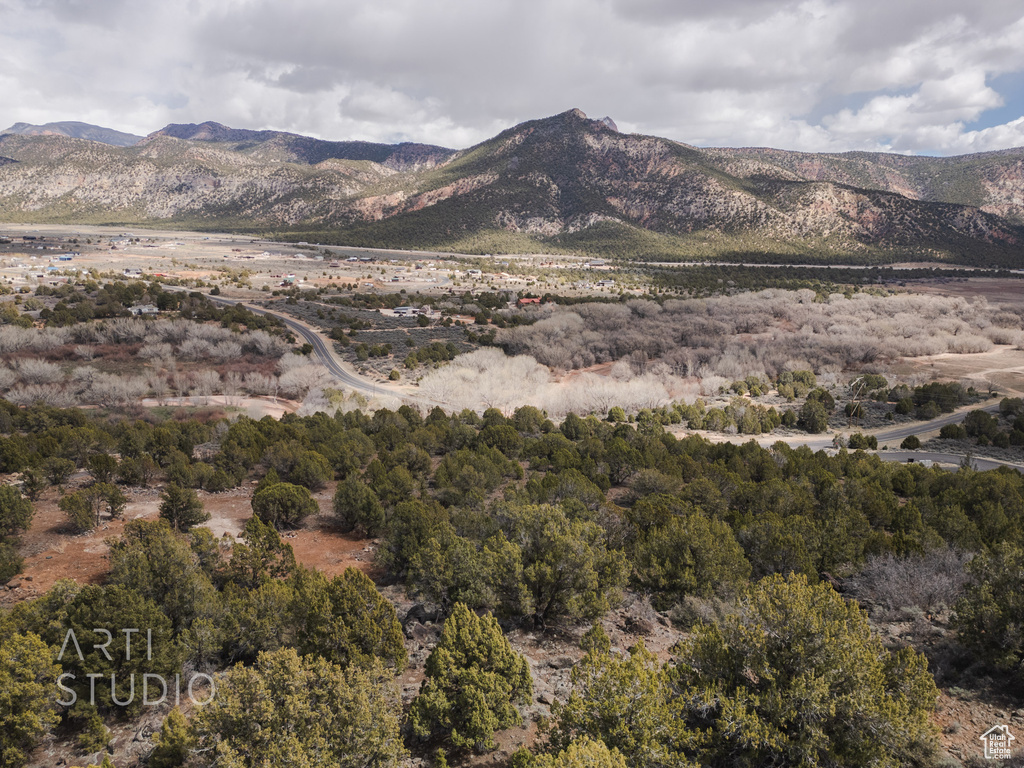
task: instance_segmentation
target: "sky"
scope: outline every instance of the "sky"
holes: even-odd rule
[[[517,123],[578,108],[595,118],[611,115],[621,131],[652,134],[700,146],[765,146],[810,152],[860,150],[943,155],[962,154],[1024,145],[1024,4],[999,0],[397,0],[0,0],[0,129],[14,123],[76,120],[143,135],[172,123],[215,121],[237,128],[284,130],[331,140],[416,141],[463,149]]]

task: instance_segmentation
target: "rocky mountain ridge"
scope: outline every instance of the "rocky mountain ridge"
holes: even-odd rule
[[[0,166],[0,218],[15,221],[74,221],[221,227],[368,246],[450,248],[487,252],[551,249],[634,257],[671,259],[731,256],[780,261],[812,255],[882,261],[908,257],[1021,266],[1024,254],[1024,149],[951,158],[910,157],[870,153],[812,154],[769,149],[703,149],[657,137],[618,133],[611,119],[593,120],[578,110],[517,125],[463,152],[413,143],[329,142],[289,133],[232,129],[216,123],[170,125],[130,147],[115,147],[62,136],[0,135],[0,155],[17,161]]]

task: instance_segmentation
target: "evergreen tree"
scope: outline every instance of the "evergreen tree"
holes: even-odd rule
[[[967,568],[972,578],[955,608],[954,625],[958,630],[960,642],[993,668],[1011,673],[1019,680],[1024,680],[1024,550],[1017,546],[1001,543],[992,552],[976,555]]]
[[[205,510],[195,491],[189,488],[184,488],[174,483],[169,483],[160,497],[159,513],[161,518],[166,519],[176,531],[185,531],[210,519],[210,515]]]
[[[278,528],[295,528],[308,516],[317,512],[319,508],[315,499],[313,499],[308,489],[302,486],[282,482],[271,485],[254,494],[251,503],[254,515],[266,523]]]
[[[295,570],[296,564],[293,550],[290,545],[282,541],[278,532],[272,525],[263,523],[257,516],[246,521],[242,534],[243,543],[236,542],[233,546],[231,558],[225,570],[224,577],[244,589],[254,589],[269,580],[287,578]]]
[[[150,756],[147,764],[148,768],[179,768],[184,765],[189,756],[194,740],[187,722],[179,709],[175,706],[164,720],[160,731],[154,735],[155,747]]]
[[[573,689],[566,704],[553,706],[554,729],[551,734],[551,749],[566,750],[581,740],[593,739],[621,752],[629,765],[642,766],[672,765],[682,768],[693,765],[686,757],[695,751],[697,740],[678,717],[678,708],[668,676],[642,642],[633,648],[628,656],[621,657],[610,653],[603,630],[588,632],[590,651],[572,670]]]
[[[377,659],[399,670],[405,666],[406,654],[402,631],[393,605],[383,597],[369,578],[358,569],[350,568],[330,581],[321,573],[300,568],[291,580],[295,593],[292,611],[300,649],[305,653],[315,653],[343,667],[353,664],[368,665]]]
[[[371,537],[379,536],[385,529],[385,512],[376,494],[357,476],[353,474],[346,478],[338,484],[333,500],[333,509],[342,530],[346,532],[353,531],[362,536]]]
[[[27,754],[48,729],[58,722],[54,693],[54,683],[61,670],[54,662],[52,650],[36,634],[9,634],[0,639],[0,768],[16,768],[25,762]]]
[[[343,669],[315,656],[300,657],[294,649],[284,649],[260,655],[254,667],[234,666],[218,687],[216,699],[197,713],[192,724],[199,750],[206,750],[219,766],[234,768],[263,768],[267,766],[294,766],[298,768],[398,768],[405,755],[400,732],[401,706],[389,672],[378,666]]]
[[[123,585],[152,600],[162,607],[178,632],[188,629],[197,618],[211,616],[216,613],[217,603],[215,590],[197,555],[191,549],[185,537],[172,531],[166,520],[151,521],[135,520],[127,523],[121,538],[110,545],[110,583]]]
[[[66,495],[58,502],[58,506],[67,516],[71,524],[80,531],[90,530],[99,525],[104,511],[112,519],[119,518],[127,503],[127,499],[118,487],[108,483],[97,482],[79,491]]]
[[[865,613],[854,603],[848,603],[827,584],[810,585],[805,576],[771,576],[749,589],[739,606],[740,610],[717,625],[702,624],[676,649],[677,663],[669,673],[686,726],[706,737],[698,756],[702,766],[763,765],[853,765],[902,766],[926,758],[934,748],[935,732],[931,719],[938,693],[924,657],[907,648],[891,655],[871,632]]]
[[[525,659],[512,649],[493,616],[478,617],[460,602],[445,622],[439,642],[426,661],[426,678],[412,706],[411,719],[414,730],[419,736],[443,738],[459,750],[495,748],[493,736],[496,731],[521,723],[521,717],[514,704],[529,701],[533,688],[529,667]]]
[[[19,490],[15,487],[10,485],[1,485],[0,490],[0,542],[6,537],[13,537],[30,527],[33,515],[33,508],[31,502],[23,497]]]
[[[715,594],[733,594],[749,578],[750,566],[732,531],[725,522],[708,518],[698,511],[693,511],[688,514],[670,516],[663,525],[657,526],[642,534],[634,546],[634,578],[637,585],[650,593],[652,602],[656,607],[664,611],[687,595],[709,597]]]

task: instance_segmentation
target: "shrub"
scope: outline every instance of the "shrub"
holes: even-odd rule
[[[710,765],[897,765],[913,763],[933,751],[936,733],[931,719],[938,693],[924,657],[909,648],[890,654],[871,631],[866,616],[855,603],[848,603],[827,584],[810,585],[804,576],[772,576],[751,587],[741,602],[740,611],[716,625],[698,625],[677,650],[677,663],[668,673],[676,690],[683,691],[679,701],[686,726],[707,736],[698,763]]]
[[[0,542],[0,585],[9,581],[23,569],[23,559],[13,545],[5,542]]]
[[[968,579],[965,567],[971,555],[949,548],[943,548],[920,555],[898,557],[892,554],[869,556],[861,572],[847,581],[850,592],[858,599],[868,599],[891,611],[912,607],[929,612],[952,606],[959,598]]]
[[[940,429],[939,436],[942,439],[959,440],[963,440],[967,438],[967,433],[964,427],[960,424],[949,424],[944,426]]]
[[[276,528],[293,528],[299,526],[306,517],[318,511],[318,504],[305,487],[288,483],[278,483],[263,489],[254,495],[251,502],[254,515],[264,522]]]
[[[848,442],[848,447],[852,449],[870,449],[875,450],[878,446],[878,442],[876,436],[866,436],[860,433],[855,433],[850,436]]]
[[[218,685],[215,700],[200,710],[193,721],[198,751],[216,753],[218,764],[249,768],[264,766],[374,766],[378,768],[398,768],[406,756],[400,731],[401,705],[387,670],[375,665],[365,669],[357,666],[343,669],[316,656],[299,657],[293,648],[260,654],[254,667],[234,666]]]
[[[921,440],[915,435],[910,435],[901,442],[900,448],[906,450],[918,450],[921,446]]]
[[[426,677],[413,704],[410,718],[414,731],[421,737],[443,738],[459,750],[495,749],[494,732],[518,724],[522,719],[514,705],[528,702],[532,694],[533,686],[528,664],[524,658],[513,651],[493,616],[476,617],[463,603],[458,603],[446,621],[439,642],[426,661]]]

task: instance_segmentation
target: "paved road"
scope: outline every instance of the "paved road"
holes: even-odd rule
[[[284,314],[252,305],[241,300],[236,300],[218,296],[207,296],[211,301],[224,305],[239,305],[252,312],[276,318],[286,325],[292,331],[312,345],[317,356],[328,371],[343,384],[354,390],[371,397],[385,393],[408,398],[404,393],[399,393],[381,385],[373,380],[360,376],[348,368],[339,360],[330,347],[330,343],[317,331],[305,324]]]
[[[908,451],[881,451],[876,453],[882,461],[898,462],[907,462],[912,458],[915,462],[930,461],[937,464],[950,465],[955,469],[960,466],[965,457],[961,455],[930,452]],[[1016,464],[983,457],[971,457],[972,468],[979,470],[989,470],[1004,466],[1024,472],[1024,465]]]
[[[967,414],[962,410],[957,411],[949,414],[945,414],[929,421],[919,422],[913,422],[894,427],[870,431],[878,440],[879,444],[894,443],[898,444],[907,437],[914,435],[919,435],[938,430],[947,425],[961,422]],[[984,410],[991,413],[999,412],[999,402],[994,402],[983,406],[970,408],[967,410]]]

